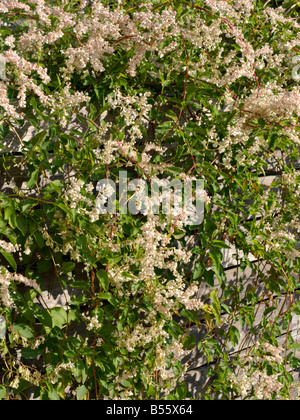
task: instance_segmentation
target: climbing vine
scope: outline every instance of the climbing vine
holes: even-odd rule
[[[0,399],[180,399],[295,399],[300,388],[294,373],[298,370],[296,325],[299,314],[299,203],[300,85],[295,69],[299,52],[299,6],[296,1],[219,0],[119,1],[1,0],[0,5],[0,173],[5,182],[0,195],[0,319],[5,331],[0,330]],[[200,364],[208,366],[204,380],[190,389],[187,385],[187,371]],[[63,304],[51,304],[51,278],[59,285]],[[20,184],[12,169],[24,172],[26,186]],[[228,254],[236,267],[229,280]],[[19,153],[7,149],[11,137]],[[35,131],[24,139],[23,134],[30,125]]]

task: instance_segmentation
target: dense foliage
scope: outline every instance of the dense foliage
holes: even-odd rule
[[[192,362],[188,354],[210,364],[205,380],[194,396],[207,399],[224,398],[290,399],[295,387],[293,373],[299,366],[292,326],[300,311],[297,290],[299,283],[299,177],[295,164],[299,156],[300,85],[294,71],[300,46],[298,15],[300,7],[296,1],[272,2],[252,0],[177,0],[93,1],[1,0],[0,5],[0,58],[5,70],[0,81],[1,174],[8,176],[14,166],[26,172],[26,189],[19,187],[12,176],[13,192],[0,194],[0,314],[6,325],[6,334],[0,342],[0,399],[25,399],[31,394],[40,399],[191,399],[183,376]],[[144,180],[150,194],[152,180],[179,180],[187,185],[191,197],[196,195],[193,179],[205,180],[201,198],[205,205],[204,221],[198,224],[190,223],[186,205],[178,213],[120,212],[122,196],[110,196],[101,180],[120,182],[120,171],[126,172],[129,180]],[[64,304],[52,306],[45,301],[51,277],[59,283]],[[225,263],[228,253],[236,259],[237,269],[229,282]],[[19,154],[7,152],[6,139],[13,135],[18,144]],[[37,132],[25,141],[20,134],[25,124],[33,126]],[[137,187],[128,198],[140,209],[141,195]],[[114,211],[102,215],[101,209],[109,197]],[[261,185],[261,176],[274,176],[266,186]]]

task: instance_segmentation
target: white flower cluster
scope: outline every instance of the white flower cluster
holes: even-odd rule
[[[102,325],[103,325],[99,320],[97,315],[90,317],[86,315],[85,314],[84,319],[87,323],[87,328],[89,331],[93,331],[101,329]]]
[[[12,307],[14,303],[11,297],[9,289],[12,283],[12,282],[16,282],[24,284],[26,286],[33,288],[39,292],[41,291],[36,281],[27,278],[20,274],[15,273],[11,273],[2,266],[0,269],[0,299],[2,303],[5,307]]]
[[[101,209],[107,202],[115,193],[115,189],[109,184],[105,185],[97,186],[97,191],[99,191],[98,197],[97,197],[96,201],[96,205],[97,209]]]
[[[9,50],[5,51],[0,56],[6,63],[6,74],[9,75],[10,73],[10,65],[16,70],[18,71],[19,75],[17,82],[19,86],[19,92],[18,96],[19,100],[19,107],[25,107],[26,103],[26,90],[33,91],[37,95],[42,103],[46,106],[50,106],[53,104],[53,100],[46,95],[41,89],[37,83],[30,77],[34,71],[36,72],[42,81],[46,84],[50,82],[50,78],[47,73],[47,70],[40,65],[28,61],[22,57],[14,50],[11,47]],[[10,107],[4,108],[10,117],[15,118],[15,112],[10,112]],[[4,104],[7,97],[7,95],[2,99]]]
[[[16,389],[18,388],[20,384],[20,380],[24,380],[32,384],[33,385],[39,386],[41,379],[42,376],[40,372],[36,370],[32,370],[32,371],[27,367],[23,365],[20,365],[17,369],[15,378],[11,381],[10,386],[11,388]]]
[[[261,223],[264,227],[262,231],[254,236],[253,238],[247,237],[247,240],[250,245],[253,241],[266,242],[266,251],[274,250],[283,254],[288,258],[292,260],[299,257],[300,253],[296,248],[300,230],[300,224],[298,219],[298,215],[293,217],[289,222],[282,222],[281,216],[273,217],[272,214],[278,204],[274,200],[274,203],[263,216]],[[268,194],[264,193],[263,198],[263,202],[267,201]]]
[[[31,253],[31,248],[30,248],[33,243],[34,240],[32,236],[30,236],[26,238],[25,246],[24,251],[23,251],[25,255],[30,255]]]
[[[0,105],[4,110],[7,116],[8,116],[14,119],[18,119],[22,118],[23,114],[17,112],[14,106],[10,104],[8,97],[7,90],[7,83],[6,83],[2,81],[0,83]]]
[[[56,384],[59,380],[59,375],[61,371],[68,370],[73,371],[71,370],[75,369],[75,365],[73,362],[70,362],[66,363],[62,363],[58,365],[50,375],[50,381],[52,385]]]
[[[169,358],[180,359],[186,354],[181,341],[182,337],[171,340],[170,345],[165,342],[171,338],[164,328],[168,320],[172,319],[174,312],[178,306],[178,303],[188,310],[198,310],[203,308],[203,304],[199,299],[194,297],[199,287],[195,284],[188,287],[184,283],[179,265],[180,262],[189,263],[191,255],[188,251],[166,246],[167,234],[163,233],[158,216],[148,215],[148,220],[142,228],[143,234],[136,239],[135,245],[145,252],[139,259],[139,274],[130,277],[133,286],[132,291],[124,292],[122,286],[124,282],[128,282],[128,277],[123,276],[123,272],[130,272],[130,265],[125,265],[116,269],[112,267],[108,272],[111,283],[118,288],[120,297],[127,293],[135,295],[138,300],[135,284],[140,283],[144,284],[145,292],[153,307],[151,313],[139,308],[140,316],[133,329],[128,327],[116,333],[118,346],[125,347],[130,353],[139,347],[143,347],[148,343],[155,343],[156,355],[156,368],[162,378],[166,379],[169,375],[166,369]],[[173,274],[175,280],[157,280],[156,268],[168,270]],[[157,322],[158,314],[164,318]]]
[[[16,0],[12,0],[10,1],[6,0],[2,0],[0,4],[0,12],[2,13],[6,13],[14,9],[20,9],[25,11],[26,12],[30,12],[30,6]]]
[[[231,384],[237,388],[241,398],[249,397],[253,393],[256,398],[262,400],[267,400],[271,399],[273,394],[278,392],[282,389],[283,385],[278,379],[279,374],[268,375],[264,369],[260,368],[265,361],[272,363],[283,364],[283,358],[279,354],[283,352],[281,347],[276,347],[266,342],[261,345],[258,342],[254,347],[254,349],[261,349],[260,354],[255,354],[242,356],[240,360],[241,364],[240,372],[236,375],[231,375],[230,380]],[[255,370],[253,370],[253,366],[256,366]]]
[[[269,7],[266,8],[266,12],[275,28],[279,25],[277,25],[278,22],[283,23],[292,23],[295,28],[299,28],[300,26],[295,19],[287,17],[285,17],[285,10],[284,8],[280,6],[275,11],[273,8]]]
[[[61,106],[66,98],[44,93],[32,76],[35,72],[46,85],[50,81],[47,70],[37,64],[28,62],[22,55],[29,51],[37,55],[50,53],[50,48],[66,34],[72,34],[77,46],[71,46],[62,51],[66,61],[61,67],[61,74],[66,83],[74,71],[85,72],[91,67],[94,73],[105,71],[105,63],[108,57],[115,53],[119,46],[124,49],[134,51],[127,70],[131,76],[135,76],[137,67],[149,52],[153,55],[153,63],[159,67],[156,58],[177,50],[183,38],[199,49],[202,57],[192,64],[195,76],[198,69],[202,74],[210,61],[208,52],[215,49],[217,44],[221,46],[214,63],[214,75],[206,80],[219,86],[229,85],[242,77],[256,79],[254,69],[263,67],[266,58],[268,67],[277,67],[282,65],[286,55],[286,42],[278,45],[279,52],[275,52],[268,44],[256,50],[246,41],[241,28],[251,15],[253,7],[252,0],[235,1],[231,2],[211,0],[206,0],[206,6],[212,9],[205,11],[209,14],[219,14],[210,24],[197,13],[192,15],[188,13],[180,17],[170,6],[160,11],[153,11],[150,3],[140,5],[144,10],[134,12],[131,18],[123,9],[121,1],[120,7],[113,9],[103,5],[101,0],[93,0],[91,15],[87,15],[85,8],[86,2],[81,2],[77,14],[66,12],[63,4],[59,6],[50,5],[43,1],[30,1],[28,5],[15,0],[10,2],[2,1],[0,11],[5,14],[13,10],[28,13],[28,30],[16,39],[10,35],[4,39],[4,43],[9,49],[2,54],[8,65],[8,72],[15,68],[18,72],[17,83],[19,91],[19,106],[23,107],[26,103],[27,90],[34,92],[44,105]],[[288,23],[296,30],[299,26],[296,20],[286,17],[284,9],[267,7],[262,12],[266,20],[270,19],[275,28],[281,23]],[[131,127],[131,136],[141,136],[138,126],[133,120],[137,118],[138,122],[144,123],[142,114],[131,104],[130,113],[122,103],[124,117]],[[222,44],[224,31],[227,38],[232,38],[239,48],[239,51],[232,50],[226,58],[223,54],[224,48]],[[16,118],[17,114],[14,105],[11,109],[6,102],[7,95],[3,86],[3,92],[1,104],[9,117]],[[70,98],[69,104],[81,102],[86,99],[78,92]],[[182,62],[175,54],[172,58],[174,70],[178,65],[182,71]],[[297,97],[288,100],[287,106],[291,109],[294,104],[297,110]],[[141,98],[136,98],[136,105],[143,105],[145,93]],[[260,100],[270,94],[260,89]],[[218,68],[226,64],[226,73],[222,75]],[[290,46],[296,45],[299,40],[296,33],[296,39],[289,42]],[[117,102],[126,98],[116,98]],[[269,102],[273,104],[272,95]]]
[[[142,132],[138,126],[144,124],[142,125],[147,125],[148,121],[149,113],[152,107],[152,105],[148,103],[148,99],[150,95],[150,92],[141,93],[132,95],[128,95],[124,96],[118,88],[114,91],[114,97],[108,97],[107,101],[111,108],[120,110],[120,114],[124,119],[125,123],[127,127],[131,127],[130,131],[131,137],[134,141],[135,138],[143,138]]]
[[[70,207],[76,209],[77,214],[85,214],[89,217],[91,222],[96,222],[99,218],[100,212],[96,202],[89,198],[81,192],[84,187],[86,194],[91,194],[94,188],[92,183],[86,184],[82,181],[73,177],[70,181],[70,186],[67,190],[65,194],[66,198],[70,203]]]
[[[82,92],[75,91],[75,93],[71,93],[71,85],[68,81],[60,94],[56,95],[53,110],[62,110],[61,119],[61,126],[66,128],[68,121],[68,115],[73,112],[75,108],[84,103],[88,103],[90,100],[90,96]]]
[[[5,242],[7,241],[0,240],[0,247],[6,252],[10,253],[14,253],[18,251],[19,250],[19,246],[18,245],[14,245],[11,243]]]
[[[103,148],[100,148],[94,149],[94,153],[99,163],[105,165],[109,165],[115,161],[117,156],[116,150],[117,152],[119,149],[119,147],[117,143],[113,140],[111,140],[103,139],[102,136],[97,136],[96,138],[102,147]],[[105,128],[105,132],[107,131]]]
[[[196,191],[196,195],[197,199],[205,203],[206,204],[210,204],[211,202],[211,198],[208,194],[204,189],[197,189]]]
[[[250,374],[243,372],[233,383],[238,387],[241,397],[244,398],[248,396],[254,388],[254,394],[257,399],[262,400],[266,400],[271,399],[274,392],[277,393],[280,391],[283,386],[284,385],[277,380],[278,376],[277,374],[271,375],[270,376],[264,371],[257,370]]]
[[[246,116],[248,121],[255,119],[262,118],[267,121],[273,122],[285,119],[293,121],[295,115],[300,115],[300,86],[295,86],[292,91],[288,91],[276,84],[269,83],[264,87],[258,90],[257,88],[245,99],[244,106],[247,115]]]
[[[14,48],[15,46],[15,37],[12,35],[9,36],[5,39],[4,44],[10,47],[10,48]]]

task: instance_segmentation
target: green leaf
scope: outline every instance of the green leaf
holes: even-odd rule
[[[47,334],[51,331],[52,327],[52,320],[51,315],[47,309],[43,309],[36,315],[37,319],[42,323],[45,330]]]
[[[36,240],[38,245],[40,248],[41,249],[43,248],[45,244],[45,240],[44,239],[41,231],[37,230],[33,235]]]
[[[181,317],[182,316],[186,318],[190,321],[194,323],[196,323],[196,319],[194,315],[190,311],[186,309],[182,309],[181,313]]]
[[[118,301],[113,297],[111,293],[101,293],[98,295],[100,299],[107,300],[115,307],[118,307]]]
[[[147,394],[149,397],[154,396],[155,396],[156,392],[155,387],[153,385],[149,385],[147,392]]]
[[[231,342],[233,346],[238,345],[240,338],[240,333],[238,329],[234,326],[231,326],[229,330],[229,337]]]
[[[232,313],[232,309],[227,305],[223,303],[222,302],[221,307],[227,314],[231,314]]]
[[[211,309],[216,318],[219,325],[221,324],[221,306],[219,300],[217,296],[217,292],[218,291],[214,290],[210,293],[210,297],[212,301],[212,302],[210,306]]]
[[[196,340],[194,335],[193,334],[186,336],[183,340],[183,345],[185,349],[190,348],[188,349],[193,349],[196,345]]]
[[[4,138],[8,135],[9,131],[9,125],[6,123],[2,123],[0,126],[0,138],[1,140],[6,139]]]
[[[37,146],[42,140],[44,140],[47,134],[47,131],[44,130],[32,137],[28,143],[33,147]]]
[[[5,386],[0,385],[0,399],[1,401],[4,397],[5,399],[6,394],[6,390]]]
[[[52,193],[53,192],[57,192],[60,196],[62,191],[62,190],[64,187],[64,182],[61,180],[55,180],[51,182],[50,183],[50,184],[45,187],[43,191],[46,192]]]
[[[101,269],[97,271],[97,276],[99,280],[100,284],[103,288],[105,292],[107,292],[109,288],[109,280],[108,275],[106,271],[102,269]]]
[[[39,274],[41,274],[47,272],[50,268],[52,264],[53,263],[49,260],[44,260],[46,261],[39,261],[37,264],[37,270]]]
[[[14,258],[12,254],[5,251],[0,247],[0,252],[5,258],[14,270],[15,271],[17,271],[17,265]]]
[[[23,217],[18,214],[17,216],[16,214],[16,225],[19,230],[20,230],[24,237],[25,235],[26,237],[27,232],[27,228],[25,223]]]
[[[67,274],[72,273],[72,272],[74,269],[76,265],[75,263],[69,262],[63,262],[62,265],[62,270],[64,274]]]
[[[50,312],[52,319],[52,323],[53,327],[57,326],[57,327],[61,328],[67,323],[68,317],[67,313],[65,309],[61,307],[51,308]]]
[[[35,334],[33,330],[29,325],[22,323],[18,324],[14,324],[13,327],[18,334],[23,338],[29,341],[31,341],[35,338]]]
[[[71,283],[70,286],[75,288],[84,290],[89,291],[90,289],[90,284],[86,281],[75,281]]]
[[[209,255],[212,261],[212,269],[216,275],[221,286],[222,284],[222,283],[226,281],[226,275],[225,275],[223,266],[221,265],[222,257],[223,259],[222,252],[218,249],[213,249],[210,253],[209,251]]]
[[[292,312],[299,316],[300,316],[300,301],[297,301],[292,308]]]
[[[214,275],[215,275],[214,271],[210,270],[209,271],[205,271],[204,274],[205,279],[207,284],[209,285],[207,286],[214,287]]]
[[[223,257],[222,252],[218,249],[214,249],[209,252],[209,256],[211,259],[215,267],[219,267],[221,263]]]
[[[97,113],[97,109],[93,103],[91,103],[89,107],[90,113],[90,115],[89,115],[91,119],[95,119],[95,117]]]
[[[165,115],[169,118],[173,120],[175,122],[179,121],[178,120],[178,116],[175,113],[175,112],[169,109],[170,110],[166,110]]]
[[[229,245],[222,241],[218,240],[213,240],[212,245],[216,247],[221,248],[230,249],[231,247]]]
[[[174,174],[179,175],[182,173],[182,168],[176,167],[169,167],[165,169],[167,170],[165,171],[170,172]]]
[[[89,297],[84,294],[81,295],[77,297],[73,296],[71,298],[71,305],[78,306],[79,306],[85,303],[90,299],[87,298]],[[82,288],[80,287],[79,287],[77,288]]]
[[[80,385],[77,389],[77,400],[85,400],[87,396],[89,391],[87,387],[84,385]]]
[[[273,310],[276,310],[276,307],[274,306],[270,307],[269,307],[264,311],[264,315],[265,317],[269,314],[275,311]]]
[[[37,349],[23,348],[22,351],[22,357],[24,357],[26,359],[34,359],[38,357],[42,352],[42,350],[41,349]]]
[[[24,390],[29,388],[32,384],[30,382],[23,379],[20,379],[18,388],[16,388],[14,392],[16,393],[14,394],[18,394],[24,391]]]
[[[27,188],[31,189],[32,188],[35,186],[38,180],[39,171],[39,167],[38,169],[34,170],[31,175],[30,179],[27,183]]]
[[[271,137],[269,145],[269,149],[273,149],[274,146],[277,139],[277,135],[273,134]]]
[[[60,400],[59,396],[56,390],[54,389],[48,392],[48,396],[49,400]]]
[[[28,199],[27,198],[22,206],[22,212],[24,212],[24,213],[28,210],[29,210],[33,207],[37,205],[37,201],[29,198]]]
[[[198,261],[195,263],[195,267],[193,273],[193,280],[197,280],[201,278],[205,270],[205,265]]]
[[[81,383],[85,382],[88,376],[88,372],[87,367],[84,361],[83,360],[79,360],[76,364],[75,368],[73,372],[75,378],[77,382]]]
[[[14,229],[15,229],[16,225],[16,213],[14,203],[11,203],[11,205],[6,207],[5,210],[5,214],[4,216],[5,220],[8,220],[10,226]]]
[[[107,300],[111,298],[112,297],[110,293],[100,293],[99,296],[100,299],[105,299]]]

